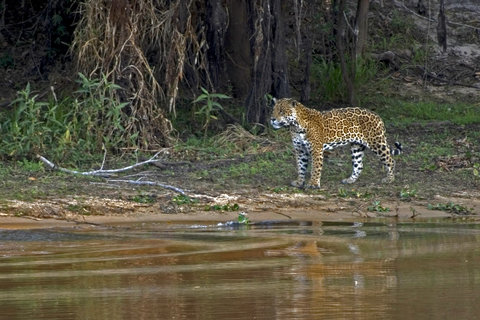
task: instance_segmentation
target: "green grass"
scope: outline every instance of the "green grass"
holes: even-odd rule
[[[219,136],[207,137],[200,137],[192,135],[183,141],[179,141],[174,147],[174,151],[187,159],[194,160],[208,160],[231,157],[233,155],[237,156],[242,154],[242,152],[237,152],[235,142],[229,142],[219,143]]]
[[[411,102],[388,98],[383,101],[378,103],[381,105],[376,110],[386,121],[398,125],[407,125],[413,123],[426,123],[436,121],[448,121],[454,124],[461,125],[480,123],[480,107],[478,104],[458,103],[454,104],[448,103],[438,103],[431,101],[423,101]]]
[[[282,152],[274,153],[269,152],[261,155],[254,161],[250,162],[244,162],[231,165],[222,172],[221,176],[223,181],[229,184],[233,183],[246,184],[254,184],[263,183],[271,185],[284,185],[286,182],[285,177],[293,178],[295,174],[295,164],[293,156],[290,150],[288,149]]]
[[[0,171],[0,199],[13,199],[27,201],[31,201],[35,199],[61,195],[69,195],[83,192],[85,186],[91,188],[90,182],[99,182],[98,178],[73,176],[61,172],[46,170],[41,163],[25,160],[20,161],[5,161],[1,162]]]

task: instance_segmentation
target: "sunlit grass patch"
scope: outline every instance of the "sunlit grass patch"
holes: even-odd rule
[[[426,123],[434,121],[448,121],[454,124],[463,125],[476,123],[480,123],[480,106],[475,104],[461,103],[438,103],[431,101],[405,101],[394,99],[387,99],[376,109],[387,122],[395,124]]]

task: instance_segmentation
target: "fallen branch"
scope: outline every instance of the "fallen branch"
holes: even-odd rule
[[[469,88],[480,89],[478,86],[466,84],[455,81],[450,80],[439,77],[433,73],[426,70],[424,67],[420,66],[415,66],[418,68],[423,72],[426,77],[429,77],[435,80],[446,83],[450,85],[461,86]]]
[[[149,159],[141,162],[138,162],[133,165],[122,168],[116,169],[103,169],[103,163],[101,169],[89,171],[80,171],[67,169],[56,165],[41,155],[37,155],[37,159],[38,158],[45,164],[52,169],[57,170],[68,173],[89,176],[97,176],[108,177],[114,173],[118,173],[130,170],[136,167],[159,161],[160,160],[156,159],[160,152],[158,152]]]
[[[106,178],[111,176],[112,174],[127,171],[140,166],[160,161],[156,159],[160,152],[158,152],[149,159],[141,162],[138,162],[133,165],[117,169],[103,169],[105,158],[102,164],[101,169],[89,171],[80,171],[67,169],[59,166],[55,164],[41,155],[37,155],[37,158],[41,160],[47,166],[54,170],[58,170],[66,173],[87,176],[98,176]],[[170,190],[174,191],[183,195],[186,195],[184,190],[181,189],[174,186],[152,181],[137,180],[119,179],[110,179],[106,182],[121,182],[140,185],[147,185],[158,186]]]

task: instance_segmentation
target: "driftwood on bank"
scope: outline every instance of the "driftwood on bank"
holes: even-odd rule
[[[160,152],[158,152],[147,160],[135,163],[135,164],[121,168],[115,169],[103,169],[105,161],[105,156],[101,168],[97,170],[83,171],[73,170],[61,167],[55,164],[41,155],[37,155],[37,158],[50,168],[54,170],[58,170],[63,172],[76,175],[91,176],[96,176],[106,178],[110,177],[114,174],[124,172],[135,168],[141,166],[148,164],[153,164],[159,160],[157,158]],[[184,190],[174,186],[169,185],[154,181],[149,181],[143,180],[140,178],[136,180],[122,179],[107,179],[107,182],[112,183],[126,183],[140,185],[145,185],[158,186],[181,194],[186,195]]]

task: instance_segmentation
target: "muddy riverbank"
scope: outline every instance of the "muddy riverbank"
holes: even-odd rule
[[[340,148],[326,155],[321,190],[302,190],[288,186],[296,173],[294,158],[287,136],[243,136],[242,141],[246,146],[258,144],[256,149],[212,157],[199,149],[176,150],[171,147],[155,165],[150,164],[108,179],[97,177],[86,177],[53,171],[36,162],[3,163],[0,188],[0,224],[6,227],[21,222],[38,226],[75,221],[79,223],[102,223],[110,221],[212,221],[216,222],[235,221],[240,213],[245,213],[251,221],[279,220],[334,221],[346,220],[355,221],[381,218],[411,220],[448,219],[463,221],[478,221],[480,211],[480,179],[477,168],[480,162],[479,124],[457,125],[444,121],[388,128],[389,135],[404,144],[404,153],[396,158],[396,180],[389,185],[380,182],[385,174],[376,156],[370,152],[366,153],[365,168],[358,181],[352,185],[344,185],[339,182],[351,172],[349,148]],[[146,186],[114,181],[126,179],[157,182],[183,189],[183,194],[157,186]],[[126,161],[107,161],[106,166],[116,168],[123,166]]]

